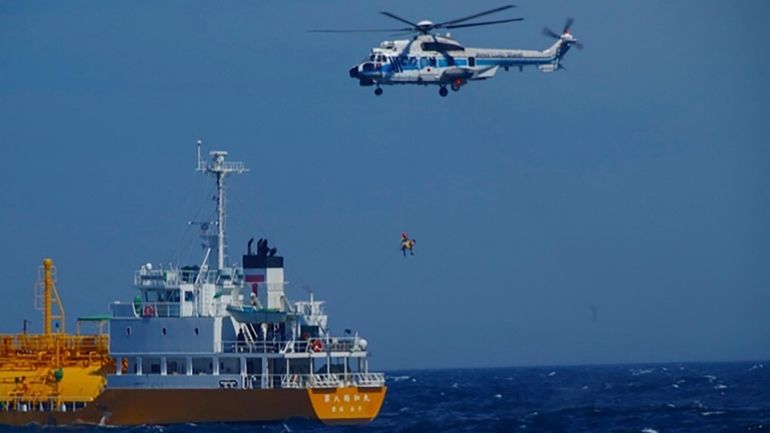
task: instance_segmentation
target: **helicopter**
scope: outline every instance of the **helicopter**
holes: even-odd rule
[[[382,41],[363,61],[349,69],[349,76],[357,80],[361,86],[375,86],[374,94],[380,96],[384,92],[381,86],[398,84],[429,85],[438,85],[440,97],[448,96],[447,86],[456,92],[469,82],[493,78],[501,68],[507,71],[511,68],[518,68],[521,72],[525,66],[533,66],[546,73],[565,68],[561,64],[562,59],[573,45],[580,49],[584,46],[569,32],[574,20],[568,17],[560,35],[546,27],[542,33],[556,40],[551,46],[543,50],[473,48],[465,47],[447,33],[443,35],[435,34],[435,30],[474,27],[522,21],[522,17],[469,23],[468,21],[512,8],[516,5],[506,5],[463,17],[437,23],[427,20],[415,23],[389,12],[379,12],[383,15],[409,25],[409,27],[394,29],[309,30],[313,32],[334,33],[363,32],[399,32],[405,35],[415,35],[410,39]]]

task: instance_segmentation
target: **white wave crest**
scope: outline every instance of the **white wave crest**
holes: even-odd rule
[[[407,375],[403,375],[399,376],[396,376],[388,377],[388,380],[392,381],[397,382],[405,380],[409,380],[411,377]]]

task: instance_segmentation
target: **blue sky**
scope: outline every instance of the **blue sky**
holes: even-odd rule
[[[370,340],[374,366],[390,368],[764,359],[770,358],[770,150],[770,115],[768,3],[760,1],[608,1],[529,1],[498,17],[524,16],[522,23],[452,32],[465,46],[543,48],[552,42],[540,33],[544,25],[558,30],[567,16],[575,17],[573,32],[587,47],[567,54],[567,73],[507,72],[440,99],[436,88],[388,87],[380,98],[348,77],[346,71],[384,38],[379,35],[320,35],[305,32],[311,28],[390,27],[393,23],[376,12],[385,9],[410,19],[445,20],[502,4],[498,2],[379,1],[273,2],[3,2],[0,6],[0,203],[2,295],[5,300],[0,329],[15,333],[28,318],[40,329],[40,316],[33,308],[33,285],[41,258],[52,256],[59,267],[59,282],[68,317],[105,312],[110,301],[132,299],[131,274],[140,263],[199,262],[200,252],[187,220],[205,218],[212,206],[208,179],[194,172],[195,140],[203,138],[206,149],[223,148],[253,171],[230,181],[230,253],[236,261],[249,237],[268,236],[285,256],[290,297],[304,297],[306,285],[327,301],[333,329],[356,328]],[[404,259],[398,251],[398,233],[408,230],[417,240],[416,256]]]

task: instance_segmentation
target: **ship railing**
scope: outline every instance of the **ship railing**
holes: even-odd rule
[[[179,302],[147,302],[127,303],[115,302],[110,306],[114,317],[181,317],[181,306]]]
[[[293,388],[291,389],[305,388],[304,381],[304,375],[294,374],[286,374],[281,376],[281,388]]]
[[[192,284],[196,282],[196,279],[200,277],[199,283],[209,283],[214,284],[219,281],[221,274],[218,270],[211,270],[207,271],[182,269],[159,269],[155,270],[141,269],[134,273],[134,285],[138,287],[154,287],[177,286],[181,284]]]
[[[264,340],[257,338],[252,341],[241,340],[235,341],[223,341],[223,351],[230,353],[238,352],[249,353],[313,353],[336,352],[365,352],[366,346],[363,339],[359,337],[341,337],[339,338],[312,338],[304,340],[294,340],[282,341]]]
[[[0,397],[0,412],[61,412],[74,411],[85,408],[88,404],[92,403],[94,398],[78,396],[58,396],[46,398],[42,397],[37,398],[23,397],[16,397],[10,398],[4,397]]]
[[[383,386],[385,382],[385,378],[384,373],[363,373],[360,372],[356,373],[352,373],[352,384],[363,387],[376,387]]]
[[[206,171],[210,169],[243,172],[248,170],[243,162],[229,161],[213,161],[209,162],[201,160],[198,163],[198,171]]]
[[[311,374],[287,374],[281,375],[281,388],[301,389],[308,388],[334,388],[346,386],[371,387],[379,387],[385,385],[385,378],[383,373],[368,373],[359,372],[347,374],[339,373]]]
[[[247,341],[222,341],[222,351],[228,353],[284,353],[286,346],[289,342],[285,341],[261,340],[251,342]]]
[[[34,357],[39,357],[44,353],[55,350],[68,352],[71,357],[81,357],[88,356],[93,353],[98,354],[106,354],[109,346],[109,337],[105,335],[73,335],[53,333],[47,336],[43,334],[30,334],[0,335],[0,360],[12,357],[28,355]]]

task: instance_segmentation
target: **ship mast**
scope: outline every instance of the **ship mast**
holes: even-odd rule
[[[36,290],[35,305],[37,309],[43,311],[44,323],[44,335],[49,336],[52,334],[52,325],[55,319],[59,323],[57,332],[64,333],[65,323],[65,315],[63,306],[55,283],[56,277],[56,269],[51,258],[45,258],[39,272],[38,281],[36,285]],[[56,314],[53,313],[52,307],[56,306]]]
[[[242,162],[225,161],[225,157],[229,154],[225,151],[214,151],[208,152],[212,159],[208,164],[201,159],[201,149],[202,141],[198,139],[197,146],[197,171],[213,174],[216,178],[217,186],[217,260],[217,269],[224,269],[225,227],[225,176],[230,173],[239,174],[249,171]]]

